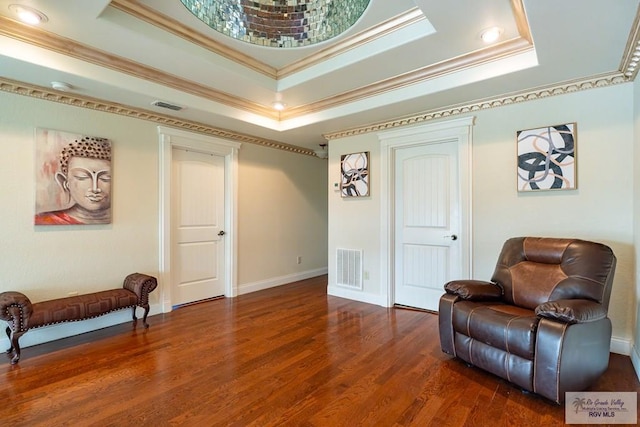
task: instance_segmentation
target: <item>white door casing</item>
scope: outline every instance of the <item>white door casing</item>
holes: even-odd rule
[[[188,151],[174,146],[172,153],[172,209],[171,213],[172,267],[171,289],[173,306],[180,305],[223,295],[225,294],[225,279],[224,246],[225,235],[224,224],[224,157],[195,151]]]
[[[461,278],[460,242],[457,238],[459,227],[457,152],[458,148],[456,139],[437,143],[423,144],[395,150],[394,177],[394,247],[393,251],[395,260],[394,279],[394,303],[402,305],[437,311],[438,302],[442,292],[442,285],[451,278]]]
[[[226,233],[224,237],[224,294],[228,297],[235,297],[237,293],[237,223],[236,219],[237,203],[237,185],[238,151],[242,144],[217,138],[161,126],[157,126],[160,146],[159,155],[159,184],[160,189],[159,200],[159,283],[160,296],[163,312],[171,312],[173,304],[171,288],[172,266],[171,215],[171,200],[172,166],[173,148],[180,148],[224,157],[224,176],[225,186],[224,215],[225,219],[224,229]]]
[[[396,209],[396,159],[411,151],[401,151],[409,148],[445,143],[457,148],[457,158],[455,168],[457,172],[455,188],[446,194],[452,194],[458,199],[452,204],[457,211],[448,219],[449,225],[445,228],[439,229],[441,244],[450,248],[455,244],[455,250],[451,252],[447,249],[448,255],[454,256],[459,267],[459,277],[451,277],[450,279],[467,278],[471,277],[471,245],[471,127],[475,118],[468,117],[425,125],[408,127],[379,133],[378,137],[381,143],[381,179],[384,184],[381,189],[381,260],[381,277],[386,280],[386,306],[392,306],[400,301],[396,301],[397,276],[404,277],[403,265],[397,265],[399,260],[397,252],[404,243],[395,241],[403,237],[401,232],[399,237],[396,226],[398,214],[403,214],[403,208]],[[410,248],[408,256],[432,255],[436,258],[442,254],[442,250],[429,249],[416,245]],[[429,286],[431,296],[444,293],[442,281],[439,285],[435,282],[448,279],[442,277],[433,279]],[[419,274],[426,274],[418,268],[409,279],[416,281]],[[420,160],[412,166],[426,165],[420,162],[439,162],[433,158],[429,160]],[[449,237],[454,234],[458,237],[454,242]],[[451,274],[448,265],[446,274]],[[441,161],[439,168],[447,162]],[[431,311],[438,308],[430,306]],[[400,260],[405,261],[400,253]],[[405,305],[417,306],[413,303]]]

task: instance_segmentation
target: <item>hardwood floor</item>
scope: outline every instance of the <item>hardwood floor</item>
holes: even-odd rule
[[[184,307],[167,314],[149,317],[150,329],[124,324],[75,337],[24,349],[19,365],[11,366],[7,358],[0,363],[0,424],[8,426],[166,426],[170,425],[215,426],[548,426],[564,425],[564,407],[521,391],[505,381],[449,357],[440,351],[436,315],[414,310],[385,308],[327,296],[325,276],[229,299],[220,299]],[[591,390],[606,391],[640,391],[640,385],[628,357],[612,354],[609,370]]]

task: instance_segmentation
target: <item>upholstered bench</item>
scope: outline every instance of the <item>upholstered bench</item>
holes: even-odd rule
[[[30,329],[66,322],[77,321],[98,317],[111,312],[127,308],[133,308],[133,321],[137,323],[136,306],[144,309],[143,321],[144,327],[148,328],[147,318],[149,310],[149,295],[157,286],[157,281],[154,277],[139,273],[134,273],[127,276],[124,280],[122,288],[103,291],[34,303],[22,293],[13,291],[0,293],[0,319],[9,323],[6,332],[12,346],[7,350],[8,354],[14,353],[11,364],[17,363],[20,358],[19,338]]]

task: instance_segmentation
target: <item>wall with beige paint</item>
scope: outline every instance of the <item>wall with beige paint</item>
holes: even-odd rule
[[[240,195],[238,203],[238,272],[239,294],[269,287],[276,281],[281,283],[326,273],[327,263],[327,193],[326,189],[327,165],[326,160],[276,150],[254,145],[243,144],[239,154],[238,190]],[[301,257],[301,263],[297,264],[297,257]]]
[[[15,290],[23,292],[35,302],[65,296],[72,292],[84,293],[120,286],[125,275],[134,271],[159,275],[159,170],[157,125],[151,122],[0,92],[0,199],[3,219],[0,223],[0,291]],[[239,153],[238,178],[238,282],[239,294],[326,272],[327,222],[326,161],[315,158],[243,143]],[[112,224],[89,226],[34,227],[34,131],[36,126],[108,138],[113,143]],[[25,346],[130,320],[129,310],[86,321],[29,331],[20,341]],[[160,312],[159,291],[152,293],[152,313]],[[296,264],[296,256],[302,256],[302,264]]]
[[[489,279],[502,244],[509,237],[527,235],[576,237],[603,242],[611,246],[619,259],[610,306],[610,314],[613,324],[612,350],[628,354],[634,331],[635,308],[633,170],[633,102],[632,85],[626,84],[562,95],[475,112],[472,149],[472,269],[474,278]],[[388,284],[377,272],[382,261],[379,256],[381,235],[379,188],[380,150],[376,133],[330,141],[329,181],[338,179],[340,154],[356,151],[371,151],[372,195],[369,199],[344,201],[335,193],[329,192],[329,287],[336,286],[332,258],[338,246],[364,250],[364,270],[371,272],[362,292],[350,290],[342,295],[373,303],[383,301]],[[517,130],[556,124],[577,121],[578,190],[521,194],[516,191],[516,154],[515,135]]]
[[[37,301],[66,295],[70,292],[88,292],[119,285],[126,274],[136,271],[153,274],[158,270],[158,164],[156,128],[154,124],[141,121],[0,92],[0,171],[2,214],[0,225],[0,270],[2,274],[0,290],[20,290]],[[46,128],[108,138],[112,141],[112,223],[108,225],[78,226],[33,226],[33,215],[35,206],[34,159],[36,127]],[[158,301],[155,294],[152,302]]]

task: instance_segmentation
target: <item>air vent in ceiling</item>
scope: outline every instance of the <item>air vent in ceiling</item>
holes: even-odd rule
[[[167,102],[157,100],[152,102],[152,105],[162,108],[171,109],[169,110],[179,111],[183,109],[184,107],[172,104],[171,104]]]

